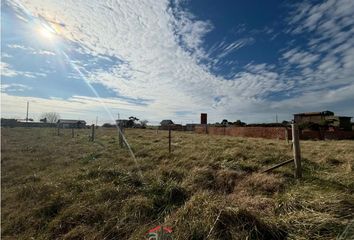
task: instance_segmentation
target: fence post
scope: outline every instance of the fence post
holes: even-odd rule
[[[72,128],[72,138],[74,138],[74,128]]]
[[[288,144],[289,144],[289,140],[288,129],[289,128],[285,127],[285,139],[287,143]]]
[[[57,136],[61,135],[60,134],[60,125],[58,123],[57,132]]]
[[[124,128],[121,123],[119,124],[118,125],[118,129],[119,127],[118,132],[119,144],[120,148],[123,148],[124,147],[124,143],[123,138]]]
[[[169,128],[169,153],[171,153],[171,128]]]
[[[293,123],[291,124],[292,128],[292,133],[293,151],[295,167],[295,174],[294,172],[295,178],[301,178],[302,176],[301,159],[301,155],[299,137],[299,132],[298,127],[296,123]]]
[[[91,134],[91,141],[94,141],[95,137],[95,126],[93,123],[91,126],[92,133]]]

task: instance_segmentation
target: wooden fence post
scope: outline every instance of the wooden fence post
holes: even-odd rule
[[[60,134],[60,125],[58,123],[57,132],[57,136],[61,135]]]
[[[119,145],[122,149],[124,146],[123,136],[124,132],[124,128],[121,123],[119,124],[118,125],[118,129],[119,127],[118,131]]]
[[[72,138],[74,138],[74,128],[72,128]]]
[[[169,153],[171,153],[171,128],[169,128]]]
[[[288,133],[288,129],[289,128],[285,127],[285,139],[287,143],[288,145],[289,143],[289,138]]]
[[[122,142],[121,140],[122,146],[123,147],[125,147],[125,143],[124,138],[125,131],[124,124],[121,128],[121,132],[122,134],[121,138]]]
[[[93,123],[91,126],[92,133],[91,134],[91,141],[94,141],[95,137],[95,126]]]
[[[292,133],[293,151],[295,167],[295,174],[294,172],[295,178],[301,178],[302,176],[301,159],[301,155],[299,137],[299,132],[298,127],[296,123],[293,123],[291,124],[292,128]]]

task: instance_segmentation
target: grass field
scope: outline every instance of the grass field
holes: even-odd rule
[[[200,135],[181,132],[173,132],[172,154],[168,153],[168,132],[149,130],[126,130],[126,136],[136,156],[136,163],[130,156],[127,150],[118,148],[116,129],[97,129],[97,140],[93,143],[88,141],[89,130],[80,130],[72,140],[70,129],[61,136],[56,136],[56,129],[1,128],[1,157],[2,164],[1,175],[2,224],[1,229],[2,239],[143,239],[148,230],[158,225],[172,226],[174,239],[336,239],[353,239],[354,229],[348,225],[354,220],[354,141],[301,141],[303,160],[303,179],[298,181],[293,178],[293,164],[284,166],[269,174],[259,173],[262,169],[293,157],[290,148],[285,141]]]

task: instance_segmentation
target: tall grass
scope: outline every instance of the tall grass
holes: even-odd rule
[[[167,131],[143,130],[126,130],[126,136],[137,158],[138,166],[134,162],[127,151],[118,147],[116,131],[109,129],[98,129],[95,143],[88,141],[89,130],[76,131],[75,138],[71,138],[71,130],[63,131],[61,136],[56,136],[55,129],[2,128],[1,157],[2,164],[1,175],[2,224],[1,231],[3,239],[142,239],[148,230],[158,225],[173,227],[173,239],[332,239],[339,237],[349,239],[354,236],[350,223],[354,220],[354,141],[301,141],[304,175],[302,180],[293,179],[293,166],[289,165],[278,169],[269,174],[260,173],[262,169],[293,157],[290,148],[284,141],[218,136],[210,136],[179,132],[173,132],[172,153],[168,153],[168,135]]]

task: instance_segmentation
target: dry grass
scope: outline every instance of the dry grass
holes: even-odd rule
[[[158,225],[172,226],[174,239],[332,239],[341,236],[346,240],[353,236],[353,230],[348,226],[354,220],[354,141],[301,141],[305,177],[300,181],[294,180],[292,165],[281,167],[270,174],[260,174],[260,170],[292,157],[289,146],[283,141],[200,135],[189,133],[173,132],[173,153],[168,153],[167,131],[141,130],[127,130],[126,135],[137,157],[137,164],[132,160],[126,150],[118,148],[117,138],[115,129],[98,129],[95,143],[88,141],[89,130],[80,130],[73,140],[69,129],[59,138],[54,129],[2,128],[2,170],[1,174],[2,186],[2,222],[1,231],[3,239],[142,239],[147,230]]]

